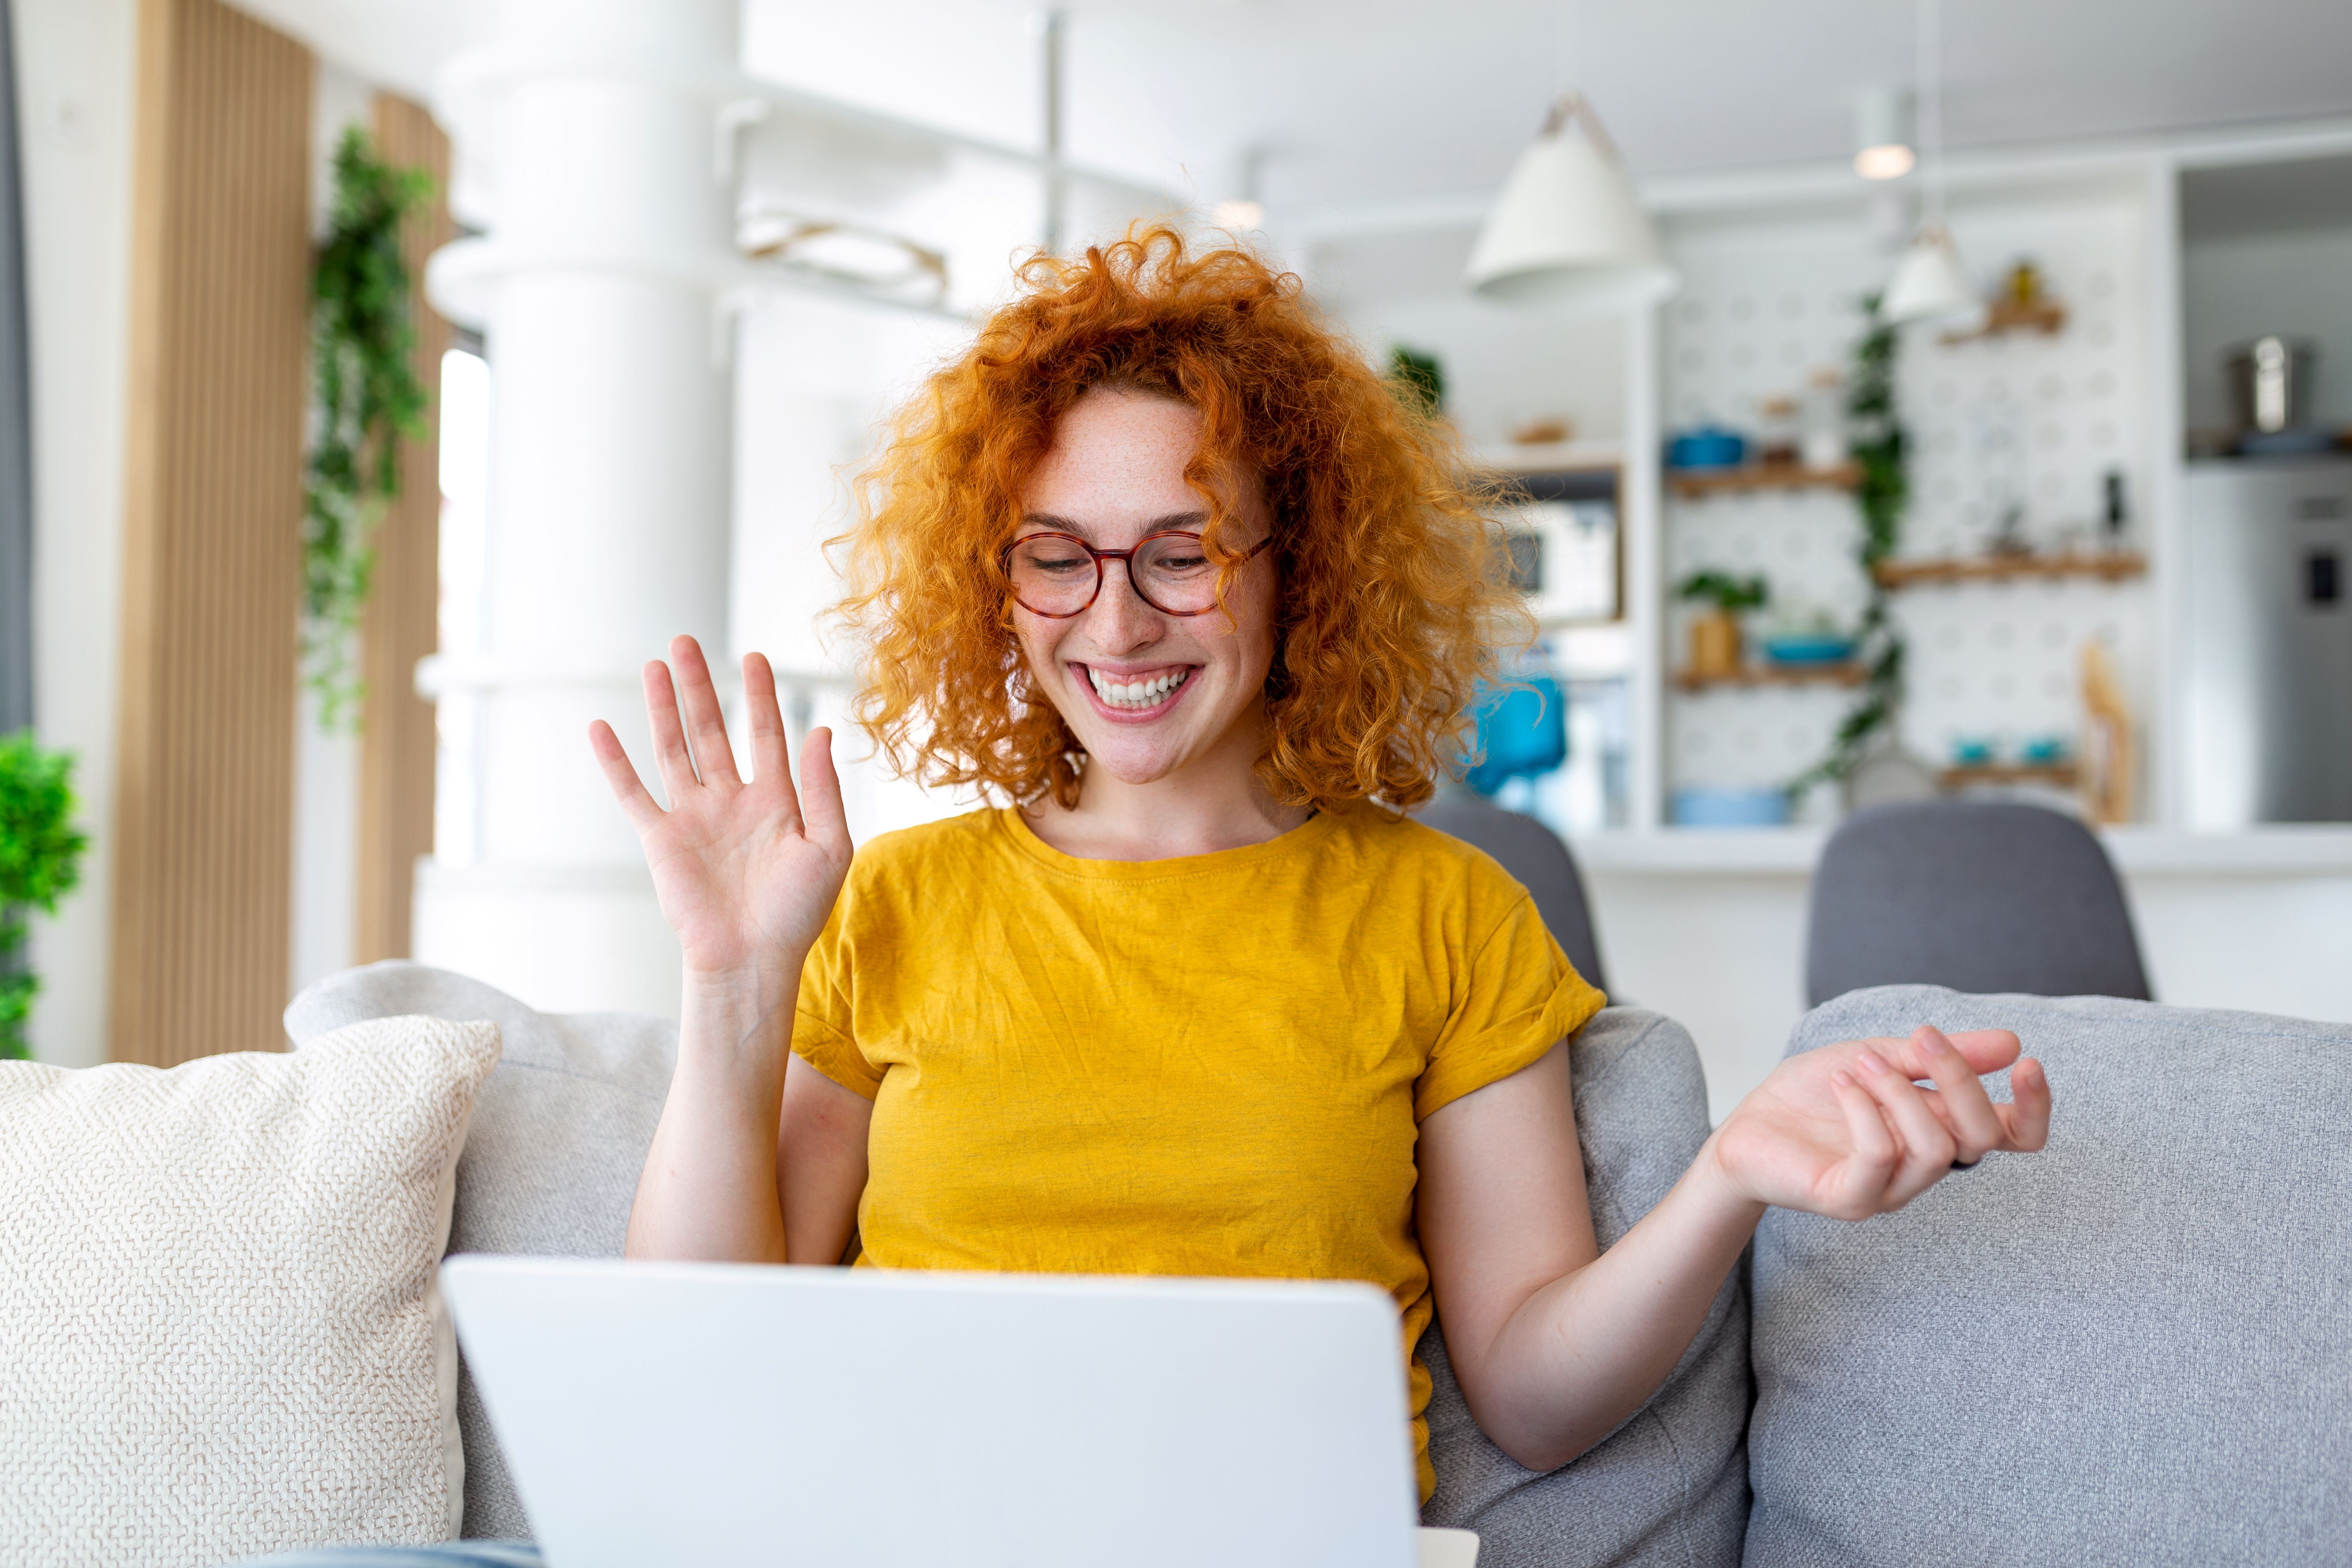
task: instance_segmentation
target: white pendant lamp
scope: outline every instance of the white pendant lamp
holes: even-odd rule
[[[1673,292],[1676,279],[1618,156],[1588,103],[1572,92],[1553,106],[1539,137],[1522,153],[1479,234],[1465,273],[1470,287],[1484,298],[1517,303],[1558,303],[1592,310],[1647,304]]]
[[[1892,322],[1951,320],[1972,316],[1983,309],[1955,246],[1940,220],[1924,221],[1905,250],[1881,299],[1880,316]]]
[[[1919,152],[1925,189],[1924,216],[1902,256],[1878,305],[1881,319],[1897,324],[1917,321],[1962,322],[1981,315],[1985,305],[1969,280],[1965,266],[1942,218],[1943,174],[1940,138],[1940,48],[1938,0],[1917,0],[1916,20]]]

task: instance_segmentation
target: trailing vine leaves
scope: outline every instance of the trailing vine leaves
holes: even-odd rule
[[[1864,671],[1858,699],[1841,721],[1826,755],[1785,787],[1792,797],[1821,780],[1847,780],[1865,754],[1872,736],[1893,726],[1903,700],[1906,645],[1891,615],[1889,595],[1877,578],[1876,567],[1895,553],[1908,499],[1907,436],[1899,417],[1895,375],[1899,342],[1895,327],[1879,315],[1880,296],[1864,300],[1867,328],[1855,347],[1847,408],[1852,426],[1848,454],[1860,471],[1855,493],[1863,527],[1856,553],[1868,595],[1857,631],[1856,658]]]
[[[420,432],[428,398],[414,370],[413,283],[400,248],[402,226],[431,195],[431,178],[422,171],[394,169],[380,158],[363,129],[345,129],[335,153],[330,227],[314,262],[312,331],[314,418],[302,532],[305,678],[319,696],[321,726],[331,731],[355,724],[364,689],[357,675],[354,644],[373,577],[373,529],[399,488],[399,442]]]
[[[70,823],[75,804],[70,781],[75,759],[68,753],[39,748],[29,730],[0,739],[0,1060],[23,1058],[29,1055],[23,1029],[39,982],[26,967],[23,952],[27,908],[53,913],[58,898],[76,886],[87,837]]]

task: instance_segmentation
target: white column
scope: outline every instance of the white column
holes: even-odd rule
[[[635,842],[593,763],[585,734],[592,718],[611,720],[652,782],[636,671],[677,632],[694,634],[723,665],[726,644],[731,397],[718,301],[733,265],[731,181],[719,156],[722,102],[737,80],[738,0],[501,0],[498,41],[457,63],[443,83],[443,115],[488,164],[494,221],[487,237],[458,242],[435,257],[428,287],[446,314],[484,326],[492,370],[491,472],[483,658],[427,668],[426,685],[480,703],[476,858],[463,866],[429,862],[420,869],[415,952],[421,961],[476,975],[542,1008],[674,1011],[680,980],[677,947],[659,914]]]

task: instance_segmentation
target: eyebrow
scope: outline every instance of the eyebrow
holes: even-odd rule
[[[1033,512],[1023,515],[1022,526],[1070,534],[1092,542],[1093,531],[1085,524],[1051,513]],[[1197,529],[1207,522],[1208,513],[1198,510],[1169,514],[1151,521],[1143,531],[1147,533],[1175,530]]]

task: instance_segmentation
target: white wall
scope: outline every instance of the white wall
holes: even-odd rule
[[[2187,424],[2193,429],[2231,427],[2233,424],[2223,359],[2228,347],[2270,332],[2311,338],[2319,344],[2315,387],[2315,419],[2323,426],[2352,425],[2352,226],[2198,241],[2184,247],[2182,275]]]
[[[76,752],[79,820],[92,837],[80,889],[68,896],[55,921],[36,920],[31,958],[44,985],[31,1016],[30,1038],[39,1058],[72,1067],[99,1063],[106,1055],[124,435],[136,11],[134,0],[17,0],[13,8],[23,165],[34,424],[34,593],[37,721],[44,742]]]

